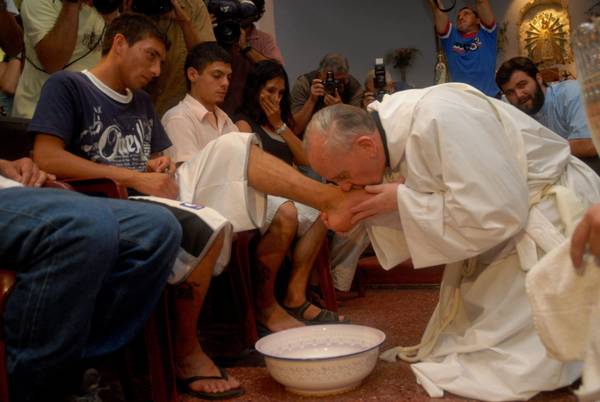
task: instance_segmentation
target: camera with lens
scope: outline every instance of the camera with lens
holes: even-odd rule
[[[132,10],[137,13],[139,13],[150,16],[155,16],[163,14],[168,12],[172,10],[173,6],[170,0],[133,0],[131,6]]]
[[[376,99],[381,102],[385,94],[388,94],[386,78],[386,73],[385,66],[383,58],[376,58],[375,63],[373,81],[375,96]]]
[[[249,0],[206,0],[207,10],[216,17],[216,25],[214,29],[215,36],[219,45],[228,48],[235,44],[239,41],[242,26],[253,22],[259,19],[264,9],[264,1],[262,9],[258,7],[255,1]]]
[[[336,90],[338,86],[338,83],[334,76],[334,75],[333,71],[327,71],[325,80],[322,82],[325,89],[326,93],[332,96],[336,96]]]

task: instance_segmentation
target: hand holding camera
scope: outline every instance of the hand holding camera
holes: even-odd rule
[[[312,80],[310,91],[310,99],[314,102],[315,102],[320,98],[325,96],[326,95],[325,88],[321,79],[316,78]]]
[[[325,106],[329,106],[337,104],[342,103],[342,100],[338,92],[337,88],[336,87],[333,95],[326,93],[324,100]]]

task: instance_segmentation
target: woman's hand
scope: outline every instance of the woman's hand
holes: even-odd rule
[[[278,129],[282,126],[283,122],[281,118],[281,112],[279,103],[272,101],[270,97],[266,96],[261,96],[259,101],[262,109],[266,116],[270,126],[274,129]]]

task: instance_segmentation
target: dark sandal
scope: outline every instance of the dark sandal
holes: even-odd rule
[[[310,319],[305,319],[304,314],[311,305],[310,301],[305,301],[303,304],[297,307],[288,307],[284,305],[283,307],[291,316],[300,321],[308,325],[331,324],[350,323],[350,320],[348,318],[340,319],[338,314],[332,311],[322,308],[320,312],[314,318]]]
[[[267,326],[258,321],[256,321],[256,325],[257,333],[258,337],[261,338],[269,335],[273,333]]]
[[[219,376],[194,376],[184,379],[176,378],[176,384],[179,391],[188,395],[198,398],[208,400],[219,400],[237,397],[243,395],[245,391],[241,386],[236,388],[220,392],[197,391],[190,388],[190,384],[199,380],[226,380],[230,377],[224,368],[218,367],[221,375]]]

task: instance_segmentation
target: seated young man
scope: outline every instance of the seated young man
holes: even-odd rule
[[[79,390],[80,377],[85,366],[82,360],[110,353],[126,345],[141,329],[161,294],[176,255],[181,236],[181,229],[172,214],[162,207],[128,201],[84,196],[75,192],[35,187],[41,186],[48,176],[37,168],[30,159],[24,158],[13,162],[0,160],[0,265],[16,271],[16,282],[7,304],[2,328],[6,342],[6,363],[11,401],[30,402],[63,400],[68,394],[80,396],[82,400],[95,400],[99,383],[87,383]]]
[[[90,71],[57,73],[47,81],[29,129],[36,133],[34,156],[44,169],[62,177],[110,177],[139,193],[174,199],[179,192],[173,176],[174,167],[169,158],[159,155],[170,143],[153,109],[149,96],[140,89],[160,73],[160,63],[165,57],[167,41],[151,20],[141,15],[125,14],[114,20],[107,30],[103,45],[101,62]],[[228,253],[231,225],[217,213],[209,209],[163,199],[159,202],[173,206],[172,210],[183,226],[182,256],[178,263],[197,266],[185,281],[177,286],[175,294],[175,366],[180,388],[191,395],[199,397],[222,398],[240,395],[243,391],[238,381],[216,366],[203,351],[197,337],[197,319],[214,270],[220,257]]]

